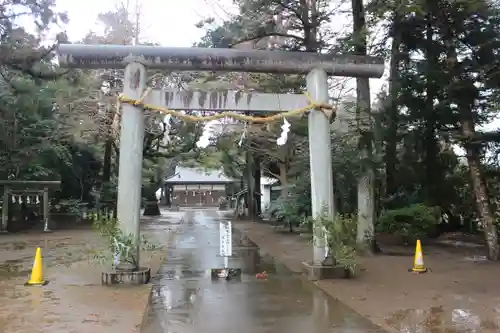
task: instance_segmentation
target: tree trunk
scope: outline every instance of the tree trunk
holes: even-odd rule
[[[253,179],[254,177],[254,188],[257,193],[255,195],[255,204],[256,214],[259,218],[260,217],[262,213],[261,200],[262,196],[261,189],[261,158],[259,157],[255,157],[254,162]]]
[[[364,170],[359,177],[357,191],[358,189],[358,215],[357,238],[357,242],[366,246],[366,249],[370,254],[374,249],[373,243],[374,239],[374,212],[375,214],[374,188],[375,176],[373,168],[369,167]]]
[[[279,163],[279,179],[281,188],[280,195],[281,199],[285,201],[288,196],[289,192],[288,181],[288,166],[286,162],[282,162],[284,163]],[[291,221],[287,221],[288,223],[288,227],[290,232],[293,232],[293,225]]]
[[[160,216],[161,214],[157,198],[156,197],[156,192],[158,188],[157,186],[157,182],[150,182],[147,187],[148,188],[144,188],[144,192],[146,193],[145,198],[145,205],[144,209],[143,216]]]
[[[396,10],[392,23],[391,32],[392,39],[390,66],[389,89],[389,94],[388,98],[389,102],[385,111],[387,112],[387,131],[385,140],[386,144],[385,153],[385,159],[386,197],[390,198],[396,195],[398,191],[397,176],[397,166],[398,162],[397,155],[398,132],[399,114],[398,104],[399,84],[400,47],[402,38],[400,24],[401,19],[399,14]]]
[[[100,187],[100,199],[98,203],[98,210],[102,209],[101,202],[105,202],[107,206],[113,199],[109,197],[110,189],[109,185],[111,181],[112,169],[113,148],[114,140],[111,134],[111,129],[114,113],[112,106],[108,103],[105,110],[106,114],[105,127],[105,137],[104,148],[103,165],[101,182]]]
[[[288,177],[288,171],[287,164],[285,163],[280,163],[279,166],[279,178],[281,189],[280,193],[280,197],[284,199],[288,197],[288,180],[287,175]]]
[[[161,212],[157,201],[147,201],[145,205],[143,216],[160,216],[161,214]]]
[[[163,185],[164,187],[163,180],[163,172],[162,167],[157,166],[155,172],[155,176],[150,182],[146,197],[145,208],[143,215],[146,216],[160,216],[161,214],[157,197],[156,198],[156,193]]]
[[[254,169],[253,157],[252,154],[248,148],[246,154],[246,178],[245,176],[247,187],[247,193],[246,198],[248,213],[248,217],[251,221],[256,218],[255,186],[254,177],[253,171]]]
[[[165,204],[167,207],[171,207],[172,203],[171,200],[171,196],[173,192],[171,186],[169,185],[165,186],[164,187],[164,192]]]
[[[173,158],[167,161],[163,167],[163,177],[161,178],[168,179],[169,179],[175,175],[176,167],[178,164],[177,159]],[[165,185],[163,179],[160,185],[164,188],[165,206],[170,207],[172,206],[172,202],[171,200],[174,193],[172,185]]]
[[[437,137],[438,120],[436,111],[434,106],[437,89],[434,78],[436,65],[438,61],[435,48],[432,42],[434,34],[434,21],[431,13],[427,15],[426,41],[428,41],[426,51],[427,66],[426,75],[427,77],[426,82],[425,113],[425,129],[423,138],[425,150],[425,179],[426,199],[429,204],[434,205],[440,205],[441,197],[439,194],[441,181],[443,177],[441,174],[441,167],[439,161],[439,153]]]
[[[464,145],[470,172],[471,181],[478,211],[483,222],[484,228],[484,232],[488,247],[488,258],[491,260],[499,260],[499,247],[496,220],[491,209],[489,197],[486,184],[483,177],[480,156],[479,148],[476,144],[468,142]],[[462,121],[462,133],[465,138],[473,138],[475,133],[474,124],[473,126],[471,110],[462,111],[463,116]],[[468,115],[463,114],[468,112]]]
[[[499,260],[499,249],[496,219],[492,211],[487,186],[483,176],[481,161],[480,144],[472,141],[475,136],[475,127],[473,110],[475,102],[475,94],[477,91],[472,80],[468,78],[462,78],[459,71],[460,70],[458,58],[458,53],[450,37],[452,34],[448,31],[449,27],[446,24],[443,29],[446,33],[443,37],[445,47],[447,51],[447,63],[456,67],[451,69],[457,72],[454,79],[456,84],[460,81],[461,90],[457,90],[458,94],[453,94],[453,89],[450,94],[455,96],[460,109],[460,114],[461,132],[465,140],[464,147],[466,151],[466,155],[477,209],[483,222],[484,233],[488,248],[488,260]],[[469,89],[466,88],[468,83]]]
[[[108,183],[110,182],[111,178],[112,153],[112,150],[113,140],[109,138],[107,138],[105,142],[104,151],[103,163],[102,182],[103,184]]]
[[[374,216],[375,212],[374,201],[374,191],[375,175],[373,163],[373,123],[371,117],[371,106],[369,78],[356,78],[357,93],[356,110],[357,125],[360,132],[361,147],[363,159],[360,175],[358,181],[358,211],[357,242],[363,245],[370,254],[374,249]],[[366,29],[365,12],[362,0],[352,0],[353,26],[353,36],[355,47],[355,53],[359,55],[367,55],[367,43],[365,33]]]

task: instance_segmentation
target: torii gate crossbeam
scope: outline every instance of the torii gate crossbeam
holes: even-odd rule
[[[306,74],[307,90],[314,101],[320,103],[329,103],[327,75],[378,78],[382,76],[384,69],[384,63],[382,58],[363,56],[319,54],[315,53],[205,48],[172,48],[149,46],[105,45],[61,44],[58,49],[60,67],[73,68],[125,68],[124,95],[130,98],[139,99],[146,88],[146,68],[179,71],[219,71]],[[142,157],[144,129],[144,117],[141,109],[128,104],[123,106],[121,121],[118,196],[118,217],[122,230],[128,234],[132,234],[139,240],[139,229],[142,173]],[[329,119],[321,112],[310,112],[308,118],[310,158],[312,212],[314,217],[321,215],[325,206],[329,214],[334,214],[333,182]],[[206,99],[202,102],[201,92],[196,98],[181,98],[181,92],[153,92],[151,104],[180,109],[203,109],[201,104],[212,110],[240,110],[250,111],[277,112],[292,108],[308,105],[303,96],[291,95],[274,95],[274,101],[266,94],[257,94],[236,100],[234,91],[224,104],[220,98],[217,103]],[[324,248],[324,236],[321,228],[316,226],[314,236],[314,265],[320,266],[325,257]]]

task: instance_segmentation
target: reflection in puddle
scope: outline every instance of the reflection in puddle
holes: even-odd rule
[[[466,332],[479,332],[481,327],[481,321],[479,317],[473,314],[468,310],[458,309],[454,309],[451,314],[452,318],[452,322],[457,328],[459,330]]]
[[[241,270],[241,281],[218,279],[212,280],[208,274],[215,267],[222,267],[223,258],[219,256],[219,219],[208,212],[200,211],[186,217],[186,221],[174,236],[178,246],[169,250],[168,260],[162,264],[151,295],[151,303],[141,328],[141,333],[187,333],[196,332],[213,333],[228,332],[251,333],[276,332],[299,333],[307,332],[322,333],[366,333],[383,332],[367,320],[303,281],[265,254],[254,244],[238,232],[233,231],[233,255],[230,259],[229,266]],[[256,279],[255,274],[263,271],[269,272],[269,278],[265,280]]]
[[[394,328],[399,332],[406,333],[476,333],[497,332],[500,328],[497,324],[480,319],[480,317],[474,314],[470,310],[462,309],[454,309],[450,311],[446,311],[443,306],[436,306],[427,310],[421,309],[411,309],[401,310],[386,319],[386,323],[390,326]]]
[[[480,248],[484,246],[485,245],[468,242],[457,240],[439,240],[438,243],[439,244],[447,245],[456,247],[473,248]]]
[[[480,262],[488,262],[488,260],[486,256],[469,256],[462,259],[465,261]]]
[[[0,265],[0,276],[17,276],[20,271],[22,270],[24,261],[23,259],[17,259],[13,260],[7,260],[3,261]]]

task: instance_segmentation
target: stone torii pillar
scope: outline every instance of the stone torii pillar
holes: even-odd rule
[[[382,76],[384,68],[383,59],[374,57],[347,55],[335,55],[298,52],[204,48],[174,48],[150,46],[61,44],[58,50],[60,66],[67,68],[78,68],[97,69],[101,68],[122,69],[127,67],[124,93],[127,97],[138,98],[142,92],[145,73],[145,68],[179,71],[223,71],[287,74],[307,74],[307,89],[316,103],[329,102],[327,76],[372,77],[378,78]],[[128,105],[123,108],[120,141],[121,152],[120,157],[118,199],[118,219],[123,230],[133,234],[139,241],[140,195],[142,166],[142,134],[144,127],[141,109]],[[313,217],[321,216],[325,207],[330,215],[335,212],[333,192],[330,133],[329,119],[321,112],[312,111],[309,115],[309,135],[311,178],[312,208]],[[278,110],[288,110],[296,108],[285,105],[282,99],[295,98],[290,95],[282,95],[262,94],[261,99],[252,96],[237,108],[236,99],[227,98],[227,103],[214,102],[209,99],[198,98],[184,99],[179,107],[184,110],[195,109],[200,111],[199,105],[208,103],[209,109],[222,111],[226,108],[233,111],[273,111],[272,104],[281,104]],[[314,259],[313,266],[321,266],[325,256],[323,230],[316,225],[314,236]],[[180,94],[162,93],[165,97],[161,105],[159,99],[147,100],[151,104],[173,108],[175,98]],[[166,96],[173,97],[167,103]],[[239,104],[246,99],[240,98]]]
[[[144,119],[144,114],[142,109],[129,104],[123,104],[122,109],[121,120],[120,141],[119,145],[120,149],[119,162],[117,217],[123,232],[127,235],[133,235],[137,245],[140,239],[140,217],[142,178],[143,152],[144,130],[145,130]],[[139,100],[146,89],[147,73],[145,66],[137,62],[131,62],[125,70],[123,94]],[[140,247],[134,249],[134,256],[139,264],[140,252]]]

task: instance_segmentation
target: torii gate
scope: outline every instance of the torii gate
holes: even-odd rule
[[[306,74],[307,90],[313,100],[318,103],[329,103],[327,75],[335,76],[380,78],[384,70],[383,58],[364,56],[319,54],[315,53],[208,48],[175,48],[148,46],[61,44],[58,49],[60,67],[95,69],[106,68],[125,69],[125,76],[123,94],[131,99],[140,99],[146,88],[147,75],[146,68],[179,71],[222,71],[297,74]],[[139,244],[140,233],[139,228],[140,213],[144,124],[143,111],[140,106],[124,104],[121,120],[117,213],[121,228],[126,234],[132,234]],[[266,94],[231,92],[211,92],[153,91],[143,102],[176,110],[246,111],[259,112],[281,112],[307,106],[308,102],[306,96],[286,94]],[[334,214],[333,181],[329,118],[322,112],[311,111],[308,116],[311,186],[312,213],[314,217],[320,216],[326,206],[328,214]],[[323,232],[316,225],[313,242],[314,266],[320,267],[325,257]],[[136,258],[139,258],[139,248],[136,249]]]

